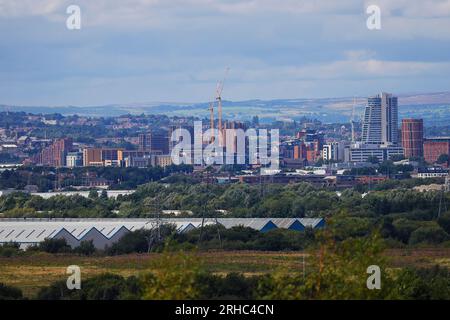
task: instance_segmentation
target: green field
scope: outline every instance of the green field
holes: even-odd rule
[[[104,256],[94,257],[83,257],[72,255],[55,255],[43,253],[38,254],[6,258],[0,258],[0,282],[19,287],[26,297],[33,297],[40,288],[58,280],[63,280],[67,278],[65,272],[68,265],[77,265],[81,267],[82,277],[86,278],[106,272],[118,274],[124,276],[139,275],[151,271],[157,271],[151,268],[153,260],[158,257],[158,253],[146,254],[137,254],[108,257]],[[305,259],[306,270],[308,267],[308,255],[301,252],[269,252],[247,251],[212,251],[192,253],[205,262],[206,269],[217,274],[226,274],[232,272],[237,272],[250,275],[269,273],[281,267],[286,268],[292,272],[303,272],[303,255]],[[422,248],[420,249],[390,249],[385,252],[390,268],[419,267],[428,267],[436,265],[450,267],[450,248]]]

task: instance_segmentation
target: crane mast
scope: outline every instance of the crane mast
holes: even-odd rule
[[[229,70],[228,66],[225,71],[224,79],[217,84],[216,93],[216,100],[218,104],[218,126],[219,142],[219,146],[223,146],[223,134],[222,113],[222,93],[224,85],[224,84]]]

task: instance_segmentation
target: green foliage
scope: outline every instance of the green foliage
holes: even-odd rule
[[[188,173],[193,171],[192,166],[186,165],[172,165],[164,168],[159,167],[139,168],[105,167],[87,167],[65,168],[59,168],[57,172],[63,175],[63,179],[58,181],[62,187],[75,186],[84,186],[86,174],[88,173],[97,177],[105,179],[109,181],[111,189],[135,189],[140,185],[154,181],[158,181],[175,173]],[[12,170],[5,170],[0,173],[0,189],[8,189],[23,190],[26,185],[36,185],[40,192],[46,192],[54,189],[57,177],[55,173],[55,168],[47,167],[33,167],[25,166],[18,169]]]
[[[20,250],[20,246],[18,243],[10,242],[12,243],[8,243],[0,244],[0,257],[10,257],[19,255],[23,252]]]
[[[94,189],[93,189],[89,191],[88,198],[93,200],[98,199],[98,191]]]
[[[174,234],[167,245],[168,248],[173,247],[178,248],[181,243],[189,243],[193,245],[199,244],[200,248],[205,249],[242,250],[280,251],[287,250],[301,250],[315,243],[315,231],[309,228],[302,232],[284,229],[274,229],[267,232],[260,232],[254,229],[242,226],[238,226],[228,229],[220,226],[220,235],[221,241],[219,241],[217,227],[214,225],[204,226],[201,243],[199,240],[201,230],[195,229],[189,232],[180,234]]]
[[[412,172],[415,168],[411,165],[394,165],[393,161],[389,160],[388,161],[384,161],[379,165],[378,172],[384,175],[388,175],[388,176],[401,173],[405,174],[406,178],[410,176],[406,173]]]
[[[405,299],[426,300],[450,300],[450,272],[448,268],[441,268],[438,266],[428,269],[419,269],[417,270],[409,268],[402,270],[398,276],[396,282],[396,289],[399,295]]]
[[[3,284],[5,283],[0,283],[0,300],[20,300],[23,298],[22,291],[18,288],[17,288]]]
[[[386,270],[384,258],[381,254],[383,250],[383,243],[377,235],[355,239],[349,239],[339,243],[334,241],[334,237],[327,233],[322,241],[319,250],[312,251],[308,259],[310,269],[304,279],[301,274],[290,274],[284,270],[280,270],[267,277],[259,285],[259,297],[263,299],[389,299],[398,297],[393,279]],[[368,275],[366,271],[370,265],[378,265],[381,270],[381,290],[369,290],[366,285]]]
[[[31,196],[27,194],[19,193],[15,193],[4,197],[0,197],[0,210],[3,210],[5,217],[37,217],[41,218],[46,217],[106,217],[110,216],[110,212],[114,208],[115,200],[102,201],[98,199],[90,199],[79,195],[67,196],[60,195],[54,196],[48,199],[44,199],[38,196]]]
[[[107,254],[115,255],[133,253],[146,253],[152,251],[163,250],[165,239],[171,236],[175,233],[175,226],[170,224],[165,224],[160,226],[160,237],[161,239],[159,243],[157,241],[157,230],[143,229],[138,230],[130,232],[124,235],[118,242],[114,243],[111,247],[106,249]]]
[[[411,189],[420,183],[439,183],[443,179],[419,179],[391,180],[375,185],[369,193],[364,195],[356,188],[343,190],[338,196],[335,191],[303,183],[282,185],[276,184],[252,185],[239,183],[224,185],[196,183],[189,177],[182,182],[164,183],[152,182],[139,186],[134,194],[119,197],[115,199],[106,197],[106,191],[96,196],[93,190],[89,198],[78,196],[55,196],[48,199],[21,193],[16,193],[0,197],[0,211],[7,217],[149,217],[162,210],[177,210],[192,211],[194,217],[211,216],[216,214],[218,209],[227,211],[227,217],[334,217],[336,238],[340,241],[352,237],[366,236],[384,223],[382,235],[393,242],[414,245],[426,240],[417,238],[424,234],[433,235],[422,230],[415,234],[416,239],[410,240],[411,234],[417,229],[436,219],[441,193],[435,191],[421,192]],[[254,248],[282,248],[295,250],[311,243],[308,239],[303,246],[288,238],[284,239],[281,230],[279,239],[267,242],[263,236],[249,240],[234,240],[227,238],[227,231],[223,231],[223,247],[229,249]],[[125,168],[95,168],[97,175],[113,180],[121,180],[121,174],[134,175],[133,171],[119,171]],[[171,249],[195,246],[198,241],[194,233],[184,241],[177,237],[170,240]],[[205,248],[219,248],[220,242],[216,235],[218,230],[211,230],[212,240],[205,239]],[[445,232],[449,233],[448,217],[444,214],[437,222]],[[445,242],[444,234],[439,230],[439,235],[428,242],[432,243]],[[146,251],[141,249],[121,249],[116,252]],[[391,161],[381,163],[379,168],[393,166]],[[450,204],[450,195],[445,193],[443,201]],[[43,168],[31,168],[38,172],[42,172]],[[368,188],[364,187],[360,191],[364,192]],[[163,246],[158,246],[157,250],[161,250]],[[141,173],[137,170],[136,177]],[[83,168],[78,168],[82,173]]]
[[[108,195],[106,190],[102,190],[101,194],[100,195],[100,199],[104,200],[108,200]]]
[[[412,233],[422,225],[420,221],[415,221],[402,218],[397,220],[396,219],[393,223],[394,230],[394,237],[405,243],[408,243]]]
[[[350,238],[359,237],[363,237],[369,235],[374,227],[374,223],[373,219],[367,218],[356,217],[352,217],[342,214],[344,215],[338,215],[333,217],[333,220],[328,222],[328,226],[334,234],[336,239],[340,241]]]
[[[156,269],[155,273],[149,273],[143,276],[141,280],[143,291],[143,298],[147,300],[171,300],[198,299],[201,295],[201,291],[196,281],[204,271],[202,263],[198,258],[184,253],[173,253],[165,252],[153,262],[152,268]]]
[[[382,254],[384,247],[383,242],[377,234],[366,237],[354,239],[348,239],[340,243],[336,243],[330,237],[325,239],[318,252],[312,254],[313,265],[316,266],[315,272],[307,280],[305,285],[307,296],[314,299],[377,299],[396,298],[392,295],[393,281],[386,269],[386,262]],[[381,272],[381,290],[369,290],[366,285],[366,281],[368,277],[367,268],[372,265],[380,266]]]
[[[73,249],[73,252],[82,255],[89,256],[95,253],[96,251],[96,249],[94,245],[92,240],[88,241],[82,241],[79,246]]]
[[[44,241],[40,242],[38,246],[38,250],[43,251],[49,253],[66,253],[71,252],[71,247],[67,244],[65,239],[45,239]]]
[[[271,300],[304,300],[305,296],[304,292],[305,280],[300,273],[290,273],[283,269],[279,269],[272,273],[273,274],[263,276],[258,283],[258,286],[255,294],[258,299]]]
[[[449,161],[449,155],[447,154],[443,154],[439,155],[439,156],[437,160],[437,163],[441,164],[448,163]]]
[[[199,299],[211,299],[216,300],[220,299],[223,300],[227,299],[230,300],[243,299],[247,300],[256,299],[255,295],[260,277],[247,277],[238,273],[230,273],[224,276],[210,274],[208,273],[202,273],[197,277],[196,282],[200,292]]]
[[[148,238],[151,236],[152,232],[149,230],[137,230],[126,234],[117,242],[113,244],[110,248],[106,249],[106,253],[113,255],[126,254],[135,252],[136,253],[145,253],[149,251],[149,242]]]
[[[437,222],[442,229],[444,229],[445,232],[447,232],[447,234],[450,234],[450,213],[447,213],[443,215],[437,220]]]
[[[306,258],[306,271],[304,277],[301,271],[294,272],[281,268],[271,273],[251,277],[236,273],[229,273],[225,275],[219,275],[206,271],[204,262],[196,256],[178,252],[165,252],[154,259],[147,273],[143,273],[139,278],[134,277],[124,278],[118,275],[104,274],[83,280],[80,290],[68,290],[65,281],[58,281],[40,290],[35,298],[46,300],[105,300],[128,299],[173,300],[191,299],[272,299],[295,300],[311,299],[315,300],[356,299],[450,299],[450,271],[445,268],[391,270],[387,269],[383,242],[376,233],[367,237],[336,242],[334,236],[328,232],[322,235],[319,248],[310,251]],[[381,271],[381,290],[371,290],[367,288],[367,266],[378,265]],[[4,290],[0,284],[0,300],[4,295],[9,299],[22,297],[16,291]]]
[[[411,245],[422,243],[433,244],[437,244],[445,241],[449,239],[449,235],[438,225],[431,225],[429,226],[424,226],[420,227],[412,232],[409,241]]]
[[[80,290],[69,290],[67,287],[66,281],[58,281],[47,287],[41,289],[37,295],[37,299],[42,300],[124,300],[139,299],[142,293],[138,279],[135,277],[130,277],[126,279],[118,275],[110,274],[102,274],[82,281]]]

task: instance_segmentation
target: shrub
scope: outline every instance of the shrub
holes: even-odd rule
[[[255,299],[255,291],[258,285],[259,277],[247,277],[238,273],[230,273],[225,276],[209,274],[202,274],[196,279],[196,283],[200,286],[200,299],[244,299],[246,300]]]
[[[174,300],[197,299],[201,296],[201,291],[196,281],[200,275],[204,272],[202,261],[197,257],[192,255],[188,255],[181,252],[177,253],[171,253],[165,252],[153,262],[153,268],[157,272],[144,275],[141,279],[143,290],[143,298],[150,300]]]
[[[20,254],[21,250],[20,251],[20,246],[18,243],[10,242],[11,243],[6,243],[2,245],[0,245],[0,256],[5,257],[11,257]]]
[[[22,299],[23,295],[22,296],[22,292],[19,288],[11,287],[13,286],[8,286],[2,283],[0,283],[0,300],[17,300]]]
[[[123,236],[118,242],[114,243],[111,247],[106,250],[108,254],[116,255],[123,254],[127,254],[136,252],[137,253],[141,253],[148,252],[149,248],[149,243],[147,239],[151,236],[151,230],[138,230],[129,233]]]
[[[450,213],[446,213],[446,214],[440,217],[437,221],[440,226],[449,234],[450,234]]]
[[[43,242],[39,243],[38,248],[41,252],[42,251],[50,253],[64,253],[71,252],[71,248],[67,243],[65,239],[45,239]]]
[[[400,296],[407,299],[424,300],[446,300],[450,299],[450,270],[436,266],[435,267],[423,269],[417,269],[417,270],[409,268],[402,271],[398,276],[396,283],[397,290],[399,291]]]
[[[145,253],[153,249],[162,249],[165,239],[174,234],[175,230],[175,226],[171,224],[165,224],[160,227],[161,240],[158,244],[155,238],[156,232],[155,230],[142,229],[138,230],[128,233],[121,238],[118,242],[114,243],[111,247],[106,250],[107,253],[113,255],[135,253]]]
[[[449,236],[440,226],[436,225],[437,226],[423,226],[415,230],[411,235],[409,242],[412,245],[420,243],[437,244],[441,243],[447,240]]]
[[[42,300],[120,300],[139,299],[141,295],[141,291],[138,279],[135,277],[130,277],[126,279],[121,276],[112,274],[103,274],[88,279],[82,282],[80,290],[70,290],[68,289],[65,281],[58,281],[40,290],[37,295],[37,299]]]
[[[96,251],[96,249],[94,245],[92,240],[88,241],[82,241],[79,246],[74,249],[73,251],[78,254],[82,255],[89,256],[95,253]]]

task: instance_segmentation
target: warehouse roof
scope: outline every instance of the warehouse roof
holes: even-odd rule
[[[0,219],[0,243],[15,242],[23,244],[33,244],[38,243],[47,238],[63,237],[70,243],[74,245],[82,241],[88,240],[92,240],[100,247],[111,244],[108,240],[112,240],[116,241],[127,232],[143,229],[153,229],[156,221],[148,218],[132,219],[98,219],[94,218],[82,219],[12,219]],[[323,218],[218,218],[217,222],[227,228],[231,228],[237,226],[249,227],[259,231],[267,231],[276,228],[280,228],[297,230],[301,230],[305,227],[319,228],[323,226],[324,222]],[[178,232],[187,232],[196,228],[200,228],[202,224],[202,218],[163,218],[162,222],[168,224],[173,224]],[[216,219],[209,218],[204,220],[204,225],[216,224]]]

